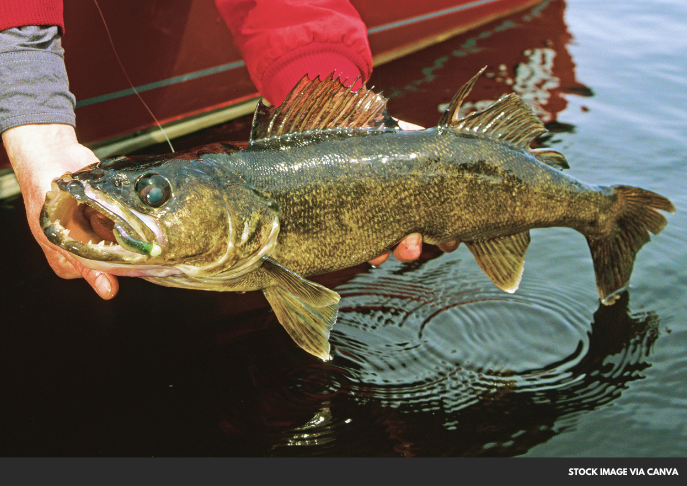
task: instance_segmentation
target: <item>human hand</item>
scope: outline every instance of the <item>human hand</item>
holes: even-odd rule
[[[38,125],[24,125],[11,128],[2,133],[2,139],[17,178],[24,200],[29,226],[34,237],[43,250],[50,265],[57,275],[65,279],[84,278],[102,299],[110,299],[115,296],[118,290],[118,282],[115,276],[85,267],[65,251],[49,243],[40,226],[40,213],[45,200],[46,192],[50,190],[52,180],[67,172],[72,172],[99,160],[91,150],[78,143],[73,126],[61,124],[40,124]]]
[[[422,235],[419,233],[412,233],[401,240],[395,247],[368,261],[370,265],[377,266],[385,262],[393,251],[394,256],[398,261],[403,262],[411,261],[419,258],[422,250]],[[458,248],[460,241],[455,240],[453,241],[437,244],[438,248],[445,252],[451,252]],[[399,120],[397,120],[399,127],[405,130],[424,130],[421,126]]]

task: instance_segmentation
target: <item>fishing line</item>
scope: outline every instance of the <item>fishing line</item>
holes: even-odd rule
[[[93,0],[104,25],[108,38],[117,61],[119,64],[125,77],[131,88],[153,119],[167,142],[172,152],[174,152],[174,148],[163,127],[139,93],[130,79],[116,49],[107,24],[97,0]]]

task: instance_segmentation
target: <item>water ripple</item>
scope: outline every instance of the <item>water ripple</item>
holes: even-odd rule
[[[537,279],[524,281],[519,291],[511,295],[500,291],[470,264],[463,267],[460,256],[453,255],[403,265],[388,263],[382,268],[360,273],[336,288],[342,297],[338,321],[331,334],[333,361],[323,363],[299,352],[278,327],[262,331],[226,350],[224,368],[218,377],[218,405],[223,408],[221,426],[228,435],[240,436],[255,448],[268,447],[272,455],[519,455],[558,433],[575,427],[581,414],[614,401],[632,381],[643,379],[651,348],[658,335],[658,317],[653,313],[629,314],[627,293],[613,306],[590,309],[588,285],[538,283]],[[353,434],[365,434],[367,443],[346,441]]]
[[[613,311],[602,307],[594,317],[584,303],[589,289],[538,285],[530,283],[514,295],[504,293],[479,275],[461,272],[460,282],[456,282],[456,267],[438,259],[387,274],[371,273],[361,275],[336,289],[342,294],[342,307],[337,325],[332,333],[334,363],[331,370],[345,371],[350,393],[360,401],[376,400],[385,406],[425,412],[438,410],[453,413],[486,400],[492,401],[511,394],[526,394],[534,403],[555,401],[561,409],[583,408],[587,402],[592,408],[608,401],[619,394],[619,381],[633,380],[643,367],[644,356],[653,339],[641,331],[642,339],[631,340],[616,353],[605,355],[609,343],[593,328],[596,318]]]

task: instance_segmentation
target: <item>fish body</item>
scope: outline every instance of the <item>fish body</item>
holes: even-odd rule
[[[301,275],[310,275],[342,269],[369,260],[392,246],[408,233],[421,232],[426,242],[435,244],[453,240],[470,241],[495,238],[525,231],[535,227],[568,226],[586,232],[610,210],[614,203],[611,191],[582,183],[558,170],[541,163],[524,151],[451,130],[434,128],[421,131],[391,132],[373,137],[337,139],[303,147],[297,153],[277,150],[246,151],[229,155],[207,156],[231,172],[241,174],[247,183],[278,203],[281,210],[279,243],[272,254],[273,258]]]
[[[339,295],[303,277],[346,268],[372,259],[409,234],[419,231],[427,243],[464,242],[487,275],[502,289],[514,293],[520,281],[531,228],[572,227],[584,235],[592,252],[600,299],[609,305],[627,284],[638,249],[667,224],[658,210],[675,211],[669,200],[652,192],[625,186],[604,187],[586,184],[561,172],[568,162],[556,151],[529,149],[532,140],[546,131],[541,123],[516,95],[508,95],[484,111],[460,118],[459,106],[477,79],[477,75],[460,90],[436,127],[420,131],[401,131],[387,113],[384,98],[364,88],[352,94],[336,80],[302,79],[280,107],[258,106],[249,145],[215,144],[180,153],[149,157],[124,157],[109,159],[56,180],[44,207],[41,221],[48,239],[80,258],[85,265],[123,275],[141,276],[161,285],[223,291],[263,290],[283,326],[301,347],[320,358],[329,359],[328,335],[338,310]],[[98,218],[84,216],[84,205],[97,212]]]

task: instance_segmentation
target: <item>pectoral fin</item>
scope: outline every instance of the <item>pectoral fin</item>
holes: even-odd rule
[[[524,257],[530,241],[529,231],[484,241],[465,242],[475,258],[478,264],[486,274],[498,287],[512,294],[518,288],[524,268]]]
[[[318,284],[305,279],[268,258],[260,268],[271,276],[279,284],[262,289],[279,321],[296,343],[307,352],[326,361],[330,359],[329,353],[330,347],[328,340],[331,329],[336,321],[338,312],[338,304],[340,297],[337,293]]]

